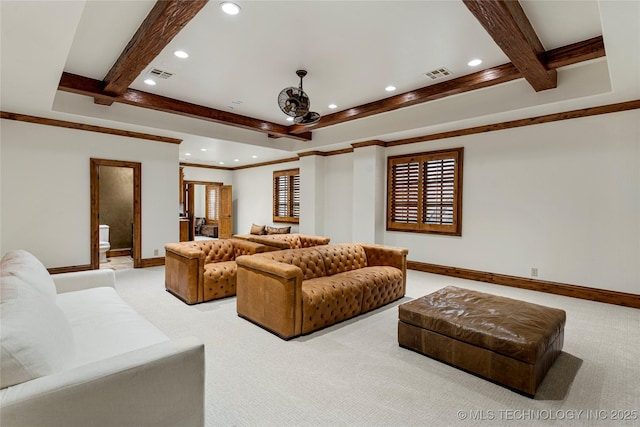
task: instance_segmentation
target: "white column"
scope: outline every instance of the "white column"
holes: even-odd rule
[[[318,235],[324,235],[324,203],[325,199],[324,178],[324,157],[316,155],[305,155],[300,157],[300,169],[301,191],[299,232],[303,234]]]
[[[354,148],[353,161],[353,215],[352,219],[353,229],[352,240],[356,242],[371,243],[383,243],[385,224],[385,205],[386,201],[385,180],[386,175],[385,154],[385,148],[379,145],[367,145]]]

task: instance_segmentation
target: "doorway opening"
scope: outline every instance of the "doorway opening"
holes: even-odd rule
[[[141,250],[141,163],[113,160],[90,158],[91,213],[91,269],[99,269],[101,265],[100,258],[102,245],[103,258],[109,255],[122,262],[114,263],[113,268],[126,268],[128,257],[131,257],[134,269],[142,267]],[[100,235],[104,236],[107,229],[109,237],[108,245],[101,244]]]
[[[232,186],[216,182],[184,180],[181,185],[181,202],[182,210],[181,214],[189,223],[188,240],[198,240],[204,238],[230,238],[232,234]]]

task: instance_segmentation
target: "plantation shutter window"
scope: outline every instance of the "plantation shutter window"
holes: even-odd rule
[[[424,153],[390,157],[388,163],[387,230],[461,235],[462,170],[463,148]]]
[[[294,170],[274,171],[273,180],[274,184],[273,215],[273,222],[299,223],[300,211],[300,178],[299,169],[292,169]]]
[[[205,202],[206,216],[207,223],[216,223],[219,219],[219,215],[220,209],[219,204],[219,193],[220,187],[216,185],[207,185],[206,188]]]

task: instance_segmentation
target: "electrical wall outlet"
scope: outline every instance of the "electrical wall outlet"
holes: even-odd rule
[[[159,251],[158,249],[154,249],[154,256],[158,256],[159,255]]]
[[[538,268],[536,267],[532,267],[531,270],[531,276],[534,277],[538,277]]]

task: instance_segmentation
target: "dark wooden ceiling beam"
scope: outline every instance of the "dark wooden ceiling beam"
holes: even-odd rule
[[[495,85],[524,77],[512,63],[508,63],[450,80],[352,108],[323,116],[317,123],[305,126],[297,125],[290,125],[290,133],[306,132],[370,116],[445,97]],[[602,35],[590,39],[548,51],[545,56],[547,61],[546,66],[554,69],[605,56],[605,50]]]
[[[207,4],[208,0],[158,0],[103,80],[103,88],[104,92],[113,96],[123,95],[129,86],[198,12]],[[103,98],[96,98],[96,103],[110,105],[110,101]]]
[[[462,0],[466,6],[525,78],[537,92],[557,87],[557,75],[555,70],[546,69],[545,50],[520,4],[517,0]]]
[[[586,61],[603,57],[606,55],[604,43],[602,35],[569,45],[547,51],[545,56],[547,61],[546,66],[550,69],[555,69],[566,66],[575,64]]]
[[[166,97],[132,89],[126,89],[124,93],[118,96],[109,95],[103,90],[101,81],[69,73],[63,72],[58,88],[62,91],[93,97],[102,103],[111,102],[117,102],[158,111],[219,123],[272,135],[291,138],[308,142],[312,137],[311,132],[305,132],[294,135],[290,134],[288,126],[278,124],[207,107],[181,101]]]

